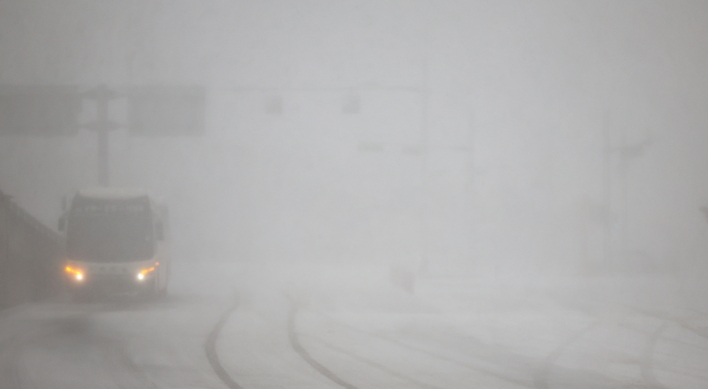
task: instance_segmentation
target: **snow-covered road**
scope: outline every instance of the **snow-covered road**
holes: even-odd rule
[[[632,282],[600,281],[571,281],[510,287],[503,283],[459,278],[433,278],[418,281],[412,295],[390,284],[387,277],[365,269],[353,283],[330,275],[305,280],[299,275],[264,278],[254,275],[229,277],[209,293],[198,293],[184,281],[167,300],[152,303],[122,302],[84,304],[46,303],[27,305],[0,312],[0,388],[367,388],[708,388],[708,315],[695,304],[682,304],[675,281],[655,280]]]

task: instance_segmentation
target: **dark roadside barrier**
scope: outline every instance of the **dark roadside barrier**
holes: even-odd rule
[[[48,298],[58,293],[60,286],[59,274],[60,260],[63,249],[62,237],[56,232],[40,222],[23,209],[13,202],[11,197],[0,191],[0,309],[31,301],[36,301]]]

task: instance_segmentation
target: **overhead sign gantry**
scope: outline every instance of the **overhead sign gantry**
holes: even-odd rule
[[[103,186],[108,186],[110,181],[109,168],[109,132],[119,128],[126,128],[132,136],[198,136],[204,133],[206,94],[205,88],[201,86],[174,86],[158,85],[111,88],[101,85],[86,90],[77,85],[0,85],[0,136],[35,136],[42,137],[75,136],[81,127],[97,132],[98,159],[97,163],[98,183]],[[111,120],[108,114],[109,102],[122,98],[127,101],[128,113],[124,123],[118,123]],[[96,116],[92,122],[80,123],[79,118],[84,100],[96,101]]]

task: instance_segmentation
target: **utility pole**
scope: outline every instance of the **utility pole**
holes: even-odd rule
[[[644,150],[651,142],[649,137],[643,141],[632,144],[627,144],[627,130],[623,127],[620,131],[620,146],[613,148],[611,144],[610,116],[607,111],[604,122],[604,149],[603,172],[604,200],[606,209],[605,213],[604,255],[606,270],[613,270],[617,250],[613,242],[613,231],[614,227],[612,211],[612,180],[612,155],[617,151],[619,167],[619,177],[621,188],[621,206],[619,223],[619,251],[621,256],[626,255],[628,250],[629,219],[628,174],[630,159],[639,157],[643,154]]]
[[[108,116],[108,101],[104,92],[97,100],[97,105],[98,143],[97,147],[98,153],[98,181],[101,186],[109,186],[110,181],[109,160],[109,141],[107,124]]]
[[[118,126],[108,119],[108,105],[110,101],[118,97],[117,93],[109,89],[104,85],[100,85],[86,93],[85,98],[96,101],[97,114],[96,120],[87,124],[87,127],[97,133],[97,175],[99,185],[106,187],[110,185],[109,146],[109,132]]]
[[[611,146],[610,117],[609,111],[605,113],[603,124],[603,146],[604,150],[603,155],[603,168],[604,226],[603,247],[604,265],[606,272],[611,269],[613,260],[612,245],[612,191]]]
[[[420,166],[421,188],[421,237],[420,241],[421,271],[424,275],[429,273],[429,217],[428,200],[429,194],[428,181],[428,174],[427,170],[428,166],[429,142],[428,119],[429,90],[428,87],[428,62],[424,60],[422,66],[421,110],[421,161]]]
[[[626,260],[627,248],[628,224],[628,209],[629,205],[628,200],[628,157],[625,155],[628,148],[627,143],[626,127],[622,127],[620,131],[620,138],[621,138],[619,167],[620,169],[620,181],[622,186],[621,190],[622,202],[622,206],[620,226],[620,257]]]

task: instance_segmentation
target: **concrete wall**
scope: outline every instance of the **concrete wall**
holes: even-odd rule
[[[58,292],[60,279],[58,276],[61,270],[59,261],[63,245],[60,235],[35,219],[31,215],[14,203],[11,197],[0,191],[0,309],[26,302],[47,298]]]

